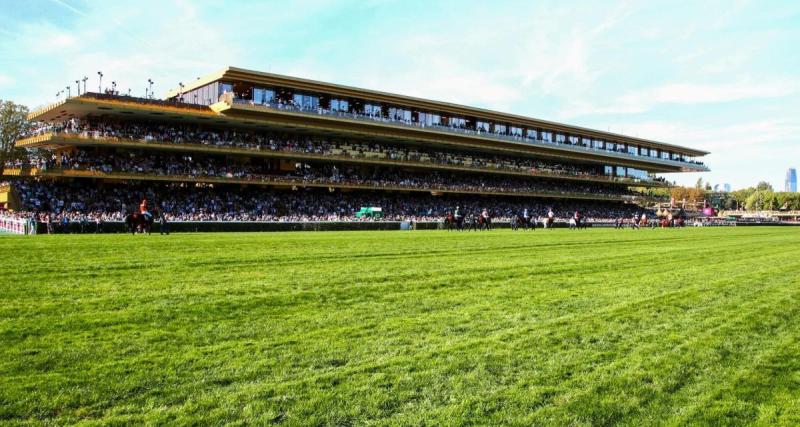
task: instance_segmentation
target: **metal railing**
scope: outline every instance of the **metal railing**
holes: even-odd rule
[[[194,144],[198,150],[207,152],[212,151],[230,154],[250,154],[260,156],[271,156],[282,157],[294,154],[299,158],[338,161],[360,162],[411,167],[423,167],[472,172],[502,173],[514,176],[524,176],[544,178],[581,180],[622,184],[633,186],[669,186],[665,180],[645,178],[619,177],[603,175],[595,175],[570,171],[559,171],[555,169],[511,166],[502,163],[470,164],[454,162],[440,162],[430,158],[423,160],[421,155],[419,159],[395,159],[387,157],[370,157],[367,153],[387,154],[383,152],[367,152],[354,154],[351,149],[346,155],[337,154],[332,151],[325,151],[321,153],[286,149],[272,150],[264,150],[234,145],[223,145],[192,143],[172,143],[168,141],[105,136],[101,131],[84,131],[76,132],[60,130],[18,141],[18,146],[28,146],[38,143],[46,142],[52,138],[75,138],[110,143],[119,143],[125,145],[139,145],[193,148]],[[343,153],[347,150],[340,149]]]

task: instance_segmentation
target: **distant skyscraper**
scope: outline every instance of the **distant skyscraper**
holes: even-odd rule
[[[731,185],[728,183],[726,183],[723,185],[725,193],[726,192],[731,192]]]
[[[797,192],[797,173],[795,168],[789,168],[786,173],[785,186],[785,192]]]

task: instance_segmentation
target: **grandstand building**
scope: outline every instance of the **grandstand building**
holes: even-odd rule
[[[16,145],[31,149],[31,161],[5,166],[4,179],[13,183],[5,189],[20,210],[104,215],[112,219],[136,208],[141,198],[149,198],[156,208],[178,219],[221,220],[276,220],[339,219],[351,217],[360,205],[381,206],[388,217],[434,218],[458,204],[469,209],[495,208],[499,217],[522,207],[560,206],[564,210],[585,206],[601,213],[627,209],[657,201],[651,190],[670,186],[658,173],[708,171],[698,159],[708,152],[661,142],[489,110],[231,67],[170,91],[164,100],[138,98],[112,93],[83,93],[33,112],[28,117],[40,125]]]

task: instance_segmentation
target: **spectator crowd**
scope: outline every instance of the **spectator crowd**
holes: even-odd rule
[[[399,162],[412,162],[480,169],[498,170],[542,176],[555,175],[601,179],[611,181],[632,182],[624,177],[613,177],[606,174],[603,166],[593,165],[567,164],[542,159],[524,158],[477,153],[460,153],[443,150],[434,150],[413,146],[396,146],[377,143],[332,140],[309,137],[303,139],[266,132],[218,130],[197,126],[181,127],[143,123],[88,120],[82,121],[73,119],[57,125],[44,124],[33,129],[29,137],[49,132],[79,135],[86,138],[116,138],[140,141],[179,144],[198,144],[208,146],[237,148],[259,151],[275,151],[343,158],[369,158]],[[645,181],[665,182],[663,178],[646,177]],[[18,164],[9,166],[22,167]]]
[[[611,221],[622,216],[627,217],[641,210],[637,205],[610,202],[514,199],[508,197],[457,195],[435,196],[423,193],[402,194],[379,192],[330,192],[325,189],[265,190],[250,186],[232,190],[223,186],[196,184],[152,183],[86,185],[81,180],[70,182],[22,181],[13,184],[22,204],[22,210],[14,214],[26,218],[35,216],[42,222],[59,222],[64,220],[76,222],[122,221],[127,213],[136,211],[140,202],[146,198],[159,214],[165,214],[170,221],[366,221],[371,219],[355,217],[354,213],[364,206],[381,206],[387,220],[439,221],[458,205],[463,213],[479,213],[486,207],[498,221],[508,220],[527,209],[532,216],[543,216],[552,208],[558,220],[567,220],[578,209],[591,221]]]

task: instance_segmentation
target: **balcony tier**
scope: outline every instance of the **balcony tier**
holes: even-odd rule
[[[416,185],[388,184],[366,184],[339,182],[335,183],[298,178],[276,177],[270,176],[257,179],[234,178],[203,176],[163,175],[136,173],[104,172],[88,170],[60,169],[41,170],[37,169],[12,169],[4,170],[4,176],[19,177],[30,177],[52,179],[95,179],[113,181],[150,181],[196,183],[246,185],[256,185],[288,189],[311,188],[327,188],[331,190],[352,190],[414,192],[429,193],[433,195],[450,194],[470,194],[537,198],[570,199],[623,202],[628,203],[649,203],[656,200],[648,196],[614,195],[606,195],[594,193],[531,191],[513,191],[487,190],[473,187],[459,189],[446,186],[431,185],[426,187]]]
[[[432,170],[440,170],[513,176],[530,177],[577,181],[610,183],[641,187],[668,187],[669,183],[658,181],[651,181],[629,178],[583,175],[578,175],[520,168],[508,168],[498,164],[491,164],[487,167],[450,165],[431,162],[405,160],[394,160],[383,157],[378,153],[367,152],[362,156],[352,156],[341,150],[340,153],[307,153],[287,150],[283,151],[263,150],[199,144],[186,144],[107,137],[98,137],[80,134],[54,134],[50,133],[17,141],[17,147],[38,148],[55,148],[65,146],[106,147],[197,153],[220,155],[233,155],[247,157],[278,158],[278,159],[377,165]]]

